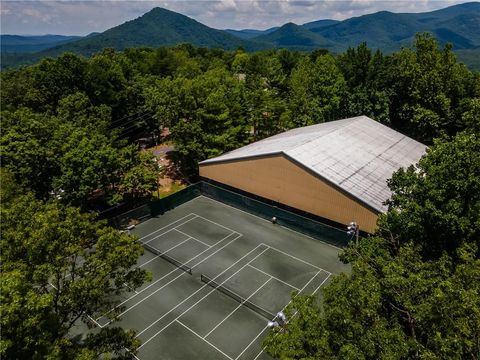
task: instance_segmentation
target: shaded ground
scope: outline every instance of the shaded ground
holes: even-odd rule
[[[157,193],[161,196],[159,197],[162,198],[178,191],[182,189],[186,186],[185,182],[181,176],[176,170],[175,166],[167,155],[175,149],[172,145],[162,144],[161,145],[155,146],[148,149],[157,158],[157,162],[161,167],[161,172],[159,178],[159,188]]]

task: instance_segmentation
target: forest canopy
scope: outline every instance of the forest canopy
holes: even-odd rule
[[[177,150],[175,159],[179,167],[186,176],[196,175],[198,161],[295,127],[361,115],[366,115],[430,146],[435,137],[450,136],[469,128],[478,129],[480,75],[470,71],[457,61],[450,45],[440,49],[432,35],[418,34],[414,49],[404,49],[390,55],[374,52],[363,44],[335,57],[322,49],[307,53],[284,50],[271,50],[254,53],[197,48],[187,44],[169,48],[144,48],[128,49],[123,52],[106,49],[88,59],[66,53],[56,59],[46,59],[35,65],[2,73],[2,151],[6,155],[2,165],[10,169],[21,183],[35,180],[26,178],[33,168],[28,163],[30,145],[11,149],[13,141],[25,138],[38,148],[40,157],[54,151],[62,160],[47,162],[42,179],[47,184],[26,184],[42,197],[45,191],[76,183],[84,185],[84,180],[71,177],[68,170],[69,158],[77,156],[67,144],[80,144],[77,138],[92,134],[81,146],[95,148],[95,157],[108,164],[111,170],[100,172],[94,183],[83,186],[83,192],[74,196],[81,197],[96,187],[102,187],[111,196],[124,194],[118,186],[123,176],[138,160],[125,158],[128,146],[143,136],[158,141],[163,129],[168,128],[171,136],[161,140],[171,142]],[[53,143],[57,137],[70,139],[59,150]]]

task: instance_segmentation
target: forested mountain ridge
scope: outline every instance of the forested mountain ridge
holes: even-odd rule
[[[251,39],[255,37],[257,37],[261,35],[265,35],[275,31],[280,28],[278,27],[273,27],[265,30],[245,29],[241,30],[227,29],[223,30],[226,32],[242,39]]]
[[[311,31],[321,35],[336,44],[335,50],[343,50],[349,46],[355,46],[366,40],[370,47],[377,48],[387,52],[398,50],[402,46],[410,46],[417,32],[430,32],[436,36],[441,45],[449,42],[453,44],[454,49],[470,49],[480,47],[480,2],[472,2],[448,7],[443,9],[425,13],[395,13],[384,11],[358,17],[351,18],[327,27],[310,28]]]
[[[241,39],[223,31],[211,28],[181,14],[162,8],[157,7],[138,18],[124,23],[92,37],[87,38],[49,49],[42,53],[46,56],[58,55],[66,51],[89,56],[106,48],[113,48],[117,50],[123,50],[127,48],[142,47],[172,46],[182,43],[188,43],[194,46],[225,49],[230,50],[242,47],[252,50],[257,50],[263,47]]]
[[[301,26],[291,23],[287,23],[278,29],[270,33],[261,35],[254,38],[253,39],[263,43],[268,43],[280,48],[285,48],[301,50],[311,50],[317,48],[333,48],[335,44],[322,36],[306,29]]]
[[[0,37],[1,52],[13,53],[18,52],[34,52],[49,48],[64,43],[80,39],[81,36],[48,35],[32,36],[25,36],[2,34]]]
[[[66,51],[88,56],[108,47],[120,50],[136,47],[149,47],[174,46],[183,43],[188,43],[194,46],[232,50],[240,47],[250,51],[272,48],[284,48],[307,51],[323,48],[335,53],[341,52],[350,47],[355,47],[365,41],[370,48],[378,49],[388,53],[412,45],[416,32],[429,32],[435,35],[441,45],[450,42],[463,61],[475,68],[480,69],[480,2],[473,2],[451,6],[443,9],[425,13],[393,13],[384,11],[340,21],[332,20],[319,20],[300,25],[291,23],[265,30],[220,30],[211,28],[181,14],[161,8],[155,8],[140,17],[95,35],[44,50],[38,53],[13,55],[2,52],[2,67],[4,68],[22,63],[31,63],[45,57],[59,55]]]

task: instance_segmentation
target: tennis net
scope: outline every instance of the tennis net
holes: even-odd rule
[[[240,303],[241,304],[249,308],[260,315],[264,317],[268,320],[271,320],[275,318],[275,315],[259,306],[255,304],[231,290],[220,284],[214,280],[205,275],[201,274],[201,281],[209,285]]]
[[[170,256],[164,253],[152,246],[146,243],[141,243],[144,248],[165,260],[184,271],[191,275],[192,275],[192,268],[184,264]]]

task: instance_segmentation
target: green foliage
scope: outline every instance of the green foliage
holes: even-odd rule
[[[443,51],[439,50],[436,40],[430,35],[426,34],[417,35],[415,46],[415,51],[404,49],[392,56],[390,70],[390,82],[392,86],[393,94],[391,98],[390,118],[393,126],[413,137],[425,143],[431,143],[432,139],[443,134],[454,135],[459,129],[457,125],[460,115],[456,110],[462,100],[467,96],[469,88],[474,79],[471,73],[462,65],[457,63],[452,52],[451,46],[446,46]]]
[[[149,152],[141,152],[138,156],[138,163],[130,168],[123,176],[120,184],[121,190],[131,198],[133,203],[135,203],[140,199],[150,197],[153,191],[157,190],[158,186],[158,174],[159,170],[156,162],[156,158]]]
[[[480,319],[480,264],[479,247],[480,231],[479,140],[476,134],[462,133],[449,142],[436,142],[419,164],[417,172],[412,169],[398,171],[390,183],[393,194],[388,211],[379,221],[377,234],[362,239],[358,245],[352,244],[341,253],[341,260],[352,265],[351,274],[339,274],[323,289],[322,308],[318,307],[311,296],[297,296],[288,308],[289,322],[285,332],[272,331],[265,340],[266,351],[278,358],[293,359],[476,359],[479,353]]]
[[[464,243],[473,244],[480,249],[480,171],[480,140],[477,134],[468,132],[459,134],[452,142],[436,141],[434,146],[427,150],[427,156],[421,159],[417,168],[401,169],[389,180],[389,185],[393,192],[392,198],[388,203],[390,208],[388,214],[380,220],[380,228],[379,233],[387,239],[391,233],[392,247],[413,241],[421,247],[425,257],[430,258],[440,257],[445,251],[454,257],[458,248]]]
[[[117,304],[114,296],[141,285],[148,277],[144,270],[133,267],[143,250],[134,238],[96,222],[93,216],[81,213],[75,208],[62,206],[54,202],[44,204],[36,200],[30,195],[23,195],[2,204],[2,267],[0,278],[2,308],[1,313],[2,336],[0,350],[2,357],[13,359],[36,358],[63,359],[100,357],[107,353],[117,358],[126,358],[125,346],[134,352],[138,344],[133,332],[116,327],[104,328],[97,331],[86,331],[83,338],[79,330],[93,325],[91,319],[101,316]],[[108,315],[113,319],[118,314],[117,310]]]
[[[150,196],[146,189],[156,189],[152,186],[154,175],[156,180],[156,173],[149,164],[148,170],[134,146],[128,146],[108,132],[109,110],[105,105],[94,107],[83,93],[74,93],[61,100],[57,110],[58,116],[34,113],[30,110],[23,109],[13,112],[3,111],[2,116],[2,134],[0,138],[0,149],[2,153],[2,166],[11,172],[19,186],[34,192],[37,198],[44,199],[54,196],[62,199],[62,202],[78,206],[86,209],[94,194],[102,193],[105,201],[116,202],[123,199],[127,201],[137,200],[140,192],[144,198]],[[135,179],[136,185],[131,185],[132,175],[137,172]]]
[[[331,120],[337,119],[340,112],[340,108],[341,98],[345,90],[345,81],[337,66],[333,57],[326,55],[318,58],[314,63],[308,58],[304,58],[293,71],[291,77],[291,88],[289,96],[289,115],[291,123],[291,127],[296,127],[316,124]]]

